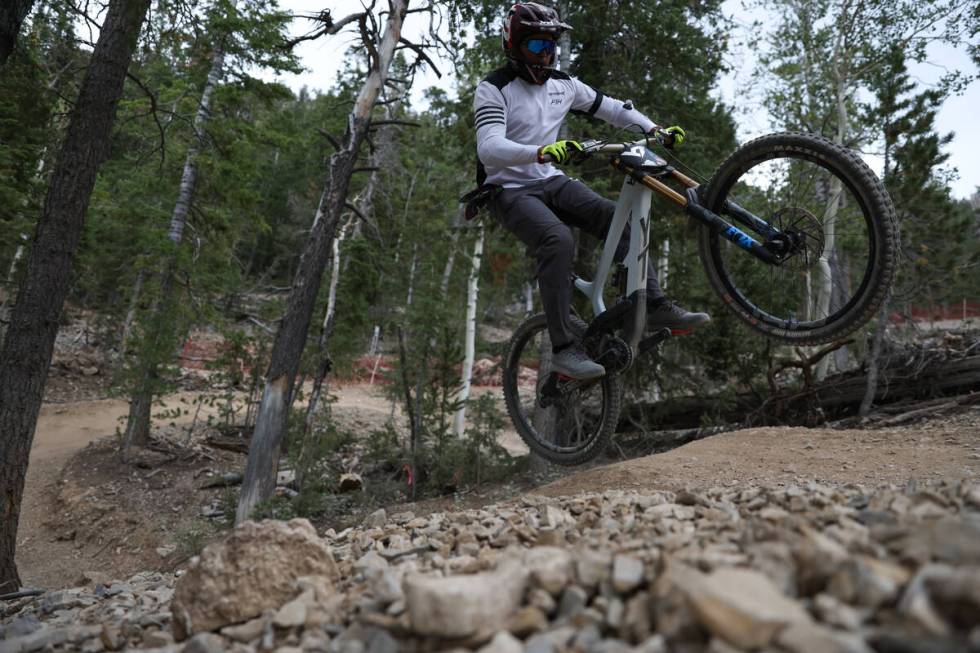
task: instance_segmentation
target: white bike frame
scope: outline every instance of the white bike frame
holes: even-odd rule
[[[627,329],[627,339],[631,347],[635,350],[642,335],[646,314],[646,303],[645,299],[648,269],[650,214],[651,199],[653,191],[630,175],[626,175],[620,193],[613,218],[606,238],[594,279],[590,281],[576,277],[574,283],[575,287],[589,298],[595,318],[606,311],[603,295],[603,289],[607,281],[614,262],[614,255],[626,225],[630,224],[630,237],[629,248],[623,262],[627,271],[626,296],[636,298],[636,309],[632,329]],[[629,150],[634,152],[638,148],[641,155],[646,152],[647,140],[640,140],[633,143],[600,146],[596,152],[616,154]]]

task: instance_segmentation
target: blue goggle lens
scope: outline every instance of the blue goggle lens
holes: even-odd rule
[[[525,43],[526,48],[533,54],[550,53],[554,53],[556,45],[554,40],[544,39],[528,39]]]

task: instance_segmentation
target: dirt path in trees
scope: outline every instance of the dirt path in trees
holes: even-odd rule
[[[173,567],[181,562],[181,530],[207,506],[219,502],[221,490],[201,490],[201,479],[241,468],[243,458],[235,454],[219,454],[211,459],[150,469],[127,468],[128,476],[115,461],[111,437],[128,409],[124,400],[108,399],[44,405],[32,449],[18,539],[18,562],[25,585],[60,587],[77,585],[88,570],[121,577],[141,569]],[[698,441],[662,454],[575,471],[535,491],[551,495],[624,488],[692,489],[744,483],[773,484],[820,482],[876,485],[980,476],[980,408],[908,427],[869,431],[791,428],[758,428],[733,432]],[[392,417],[392,404],[377,386],[353,385],[332,388],[334,417],[340,425],[358,433],[380,427]],[[512,432],[504,435],[505,446],[519,452],[523,446]],[[128,511],[115,510],[116,498],[126,495]],[[181,394],[167,399],[170,407],[180,405]],[[188,415],[177,420],[177,427],[191,420]],[[500,392],[490,387],[479,392]],[[395,420],[403,419],[396,409]]]

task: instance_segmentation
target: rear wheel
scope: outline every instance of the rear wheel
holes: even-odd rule
[[[503,376],[503,387],[506,407],[517,432],[534,453],[553,463],[564,465],[577,465],[596,457],[603,451],[617,424],[620,412],[622,389],[620,379],[614,374],[590,381],[562,380],[550,370],[551,345],[544,314],[539,314],[529,318],[517,328],[509,344]],[[587,327],[582,320],[572,316],[572,327],[577,339],[581,339]]]
[[[731,221],[724,208],[731,201],[785,233],[790,254],[777,266],[755,258],[716,232],[702,228],[699,240],[700,255],[712,286],[728,307],[753,329],[780,341],[796,344],[822,344],[843,337],[870,320],[883,301],[895,275],[899,237],[895,210],[880,180],[856,154],[824,138],[807,134],[781,133],[755,139],[737,150],[719,167],[700,198],[704,206]]]

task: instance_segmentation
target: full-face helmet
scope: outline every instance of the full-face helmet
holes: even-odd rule
[[[504,17],[501,35],[503,48],[510,64],[521,78],[533,84],[544,84],[554,70],[556,55],[553,43],[550,48],[550,56],[547,63],[543,64],[539,61],[528,61],[522,51],[521,46],[530,36],[545,34],[556,40],[564,31],[573,29],[566,23],[562,22],[557,12],[552,8],[533,2],[522,2],[513,5]],[[540,44],[531,42],[536,46],[547,46],[544,42]]]

